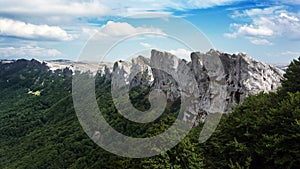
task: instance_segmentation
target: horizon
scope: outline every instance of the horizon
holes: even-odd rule
[[[142,57],[150,59],[151,58],[151,54],[149,55],[136,55],[126,59],[122,60],[105,61],[89,60],[71,60],[63,58],[59,58],[48,60],[41,60],[37,58],[25,58],[7,59],[1,59],[0,57],[0,61],[12,61],[25,60],[29,61],[33,60],[37,61],[41,63],[46,62],[44,63],[51,62],[71,62],[88,64],[89,63],[94,64],[98,64],[102,63],[104,64],[106,63],[113,64],[119,61],[127,61],[131,62],[133,58]],[[189,57],[191,57],[192,53],[196,53],[199,52],[203,54],[206,54],[213,50],[222,54],[237,55],[242,54],[250,57],[250,58],[265,64],[271,65],[275,67],[280,66],[288,66],[294,59],[289,62],[268,63],[262,61],[255,58],[254,58],[246,53],[241,52],[235,53],[229,53],[222,51],[214,49],[209,49],[211,50],[203,52],[201,51],[194,51],[190,53]],[[191,59],[183,58],[167,51],[159,51],[169,53],[175,56],[179,59],[188,60],[186,61],[191,62]],[[157,49],[153,49],[150,51],[155,50]]]

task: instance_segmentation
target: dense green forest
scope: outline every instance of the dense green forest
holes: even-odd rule
[[[33,60],[29,61],[19,60],[12,64],[0,64],[0,168],[113,168],[179,168],[268,168],[300,168],[300,59],[291,62],[282,81],[282,86],[277,92],[267,93],[260,93],[256,95],[247,97],[243,103],[235,107],[233,112],[223,116],[218,128],[207,142],[200,144],[198,139],[202,124],[196,126],[183,141],[172,149],[155,157],[140,159],[133,159],[117,156],[106,151],[95,144],[84,132],[80,125],[73,107],[72,98],[72,73],[69,69],[59,70],[53,72],[49,71],[45,65]],[[98,104],[107,121],[117,130],[123,134],[135,137],[144,137],[156,135],[166,130],[176,119],[180,105],[180,100],[169,102],[163,115],[153,123],[145,124],[134,123],[122,117],[117,111],[112,102],[110,88],[110,84],[102,77],[96,76],[96,92]],[[142,86],[130,90],[130,97],[133,104],[138,110],[147,110],[150,105],[147,99],[147,95],[150,90],[149,86]]]

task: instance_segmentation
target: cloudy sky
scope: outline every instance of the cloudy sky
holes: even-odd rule
[[[194,25],[208,40],[213,48],[226,52],[233,53],[244,52],[259,60],[269,63],[286,63],[300,56],[300,0],[272,0],[266,1],[254,0],[250,1],[238,0],[166,0],[162,1],[154,0],[80,0],[36,0],[32,1],[6,0],[0,0],[0,59],[35,58],[42,60],[61,59],[77,60],[88,40],[97,32],[103,41],[112,43],[114,39],[120,39],[129,35],[147,32],[163,36],[157,39],[149,35],[148,38],[135,37],[135,43],[130,39],[110,52],[118,59],[130,54],[134,51],[141,51],[153,48],[160,48],[186,58],[191,49],[201,51],[207,49],[191,45],[192,49],[181,43],[176,44],[181,40],[167,38],[170,31],[175,37],[176,33],[187,36],[184,43],[194,43],[198,40],[192,31],[179,21],[175,24],[166,19],[164,23],[172,26],[163,25],[160,21],[155,21],[148,18],[161,18],[161,16],[174,16]],[[126,50],[129,48],[136,48],[133,50]]]

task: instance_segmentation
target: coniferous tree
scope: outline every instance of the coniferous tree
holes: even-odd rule
[[[298,91],[300,91],[300,58],[299,56],[298,60],[293,60],[286,71],[286,73],[284,75],[284,79],[281,80],[282,85],[281,92],[287,93],[288,92],[294,93]]]

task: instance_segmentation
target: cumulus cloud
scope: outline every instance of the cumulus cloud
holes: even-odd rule
[[[247,38],[251,41],[250,42],[256,45],[263,45],[270,46],[274,44],[272,43],[266,39],[252,38]]]
[[[19,21],[4,18],[0,18],[0,35],[5,36],[21,38],[27,39],[46,40],[51,40],[68,41],[72,40],[74,37],[61,28],[56,26],[40,25],[36,25]]]
[[[88,1],[72,0],[74,1],[64,0],[39,0],[29,1],[9,0],[11,1],[4,0],[0,0],[1,5],[0,10],[1,13],[10,13],[15,15],[19,14],[20,15],[32,15],[55,16],[66,16],[64,15],[73,16],[102,16],[110,14],[111,9],[100,2],[96,0]]]
[[[142,42],[139,44],[146,48],[150,48],[151,46],[151,45],[147,43]]]
[[[143,33],[154,34],[165,35],[165,33],[161,30],[157,28],[136,27],[135,27],[130,24],[126,22],[120,22],[108,21],[106,25],[102,26],[102,28],[98,31],[98,35],[104,37],[116,37],[132,35]]]
[[[177,48],[179,49],[166,51],[176,56],[183,58],[189,58],[191,53],[192,53],[192,52],[182,48]]]
[[[87,28],[82,28],[82,33],[91,36],[96,35],[95,39],[102,38],[110,38],[119,37],[123,37],[133,35],[140,34],[144,33],[149,34],[148,36],[151,36],[151,34],[157,34],[164,36],[166,36],[166,34],[161,30],[157,28],[138,27],[134,27],[134,26],[126,22],[119,22],[109,21],[99,29]],[[150,45],[151,46],[150,44],[144,43],[140,43],[142,46],[147,47]]]
[[[237,31],[231,34],[225,34],[225,36],[233,38],[235,38],[241,35],[248,36],[272,36],[274,34],[273,30],[265,26],[256,26],[252,24],[248,25],[246,25],[232,24],[231,27],[233,27],[237,28]]]
[[[235,23],[230,25],[233,32],[224,34],[226,38],[227,37],[232,38],[243,37],[249,39],[251,43],[259,45],[271,45],[270,39],[278,37],[285,37],[291,40],[296,40],[300,39],[300,23],[298,14],[291,12],[287,11],[284,6],[276,6],[262,9],[253,9],[247,10],[240,12],[235,12],[234,17],[245,17],[251,20],[251,22],[247,24],[239,24]]]
[[[49,49],[43,48],[36,46],[32,46],[28,45],[30,46],[17,47],[19,48],[13,47],[6,47],[0,48],[0,56],[5,57],[59,57],[64,55],[59,51],[55,49]]]
[[[94,34],[98,32],[98,29],[82,28],[82,33],[90,36],[96,35]]]

